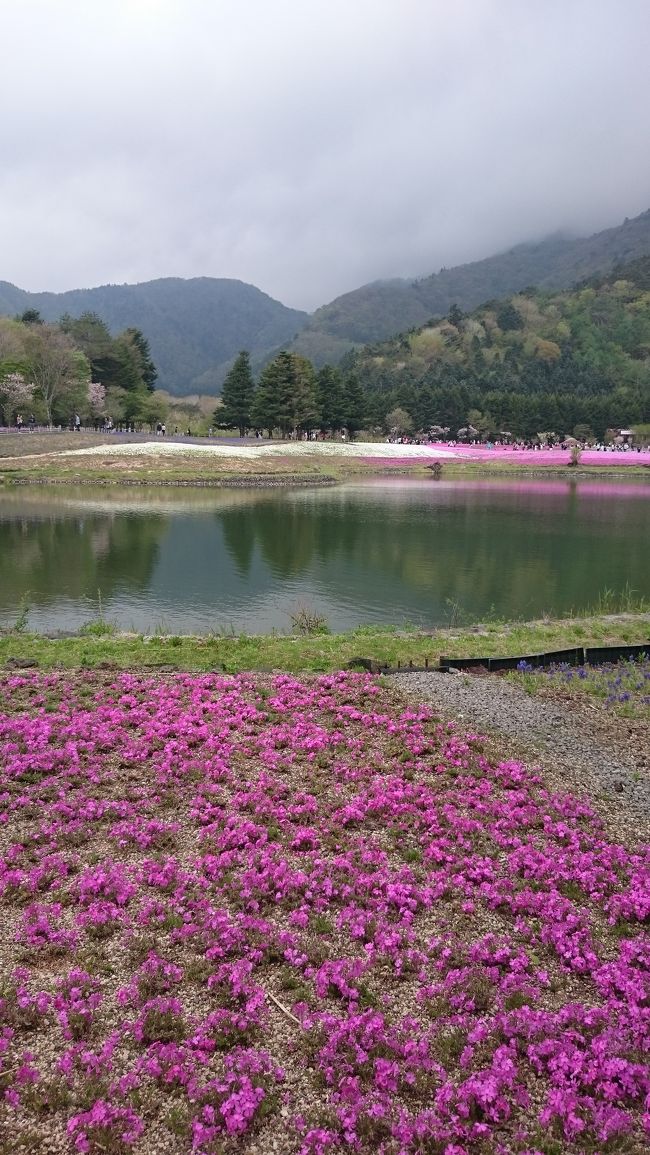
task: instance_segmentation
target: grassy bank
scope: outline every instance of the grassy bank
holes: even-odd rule
[[[648,481],[648,470],[642,467],[570,469],[550,466],[538,469],[509,463],[445,462],[438,478],[433,478],[429,468],[418,461],[389,464],[382,460],[326,457],[299,462],[295,459],[230,459],[218,461],[174,460],[152,463],[151,458],[130,457],[126,462],[118,459],[74,459],[44,460],[0,466],[0,486],[23,485],[171,486],[222,487],[255,487],[334,484],[369,477],[399,477],[417,479],[457,481],[473,479],[533,479],[577,481],[610,478]]]
[[[45,668],[96,667],[106,662],[119,668],[167,668],[202,671],[220,669],[230,672],[256,670],[297,672],[338,670],[357,657],[371,658],[382,664],[437,664],[441,654],[452,657],[497,656],[548,651],[576,645],[607,645],[644,643],[650,639],[650,613],[647,608],[643,612],[593,615],[566,619],[514,623],[492,622],[460,629],[453,628],[424,631],[392,628],[362,627],[344,634],[314,633],[296,636],[280,635],[197,636],[120,634],[112,632],[109,623],[91,622],[79,634],[69,637],[51,637],[14,630],[0,636],[0,663],[12,659],[33,659]]]
[[[358,458],[276,456],[263,458],[192,456],[158,457],[131,455],[125,458],[98,455],[73,457],[59,456],[57,452],[20,456],[0,455],[0,485],[31,484],[75,484],[162,486],[180,484],[207,486],[257,485],[262,488],[270,484],[329,484],[364,476],[395,475],[430,477],[430,471],[419,461],[390,463],[379,460]],[[463,464],[448,476],[466,476],[486,470],[464,469]]]

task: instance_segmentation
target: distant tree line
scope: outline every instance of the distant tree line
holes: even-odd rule
[[[282,352],[262,373],[257,384],[253,381],[248,352],[241,352],[224,383],[220,406],[215,410],[214,421],[217,426],[237,429],[242,437],[254,429],[271,437],[276,431],[282,437],[319,431],[333,436],[345,430],[352,440],[362,428],[374,435],[410,435],[423,438],[444,433],[456,438],[460,430],[471,428],[484,439],[504,434],[533,439],[542,431],[552,431],[559,436],[604,437],[607,430],[650,421],[648,394],[625,386],[595,393],[578,393],[567,389],[526,391],[520,388],[490,388],[460,372],[445,372],[440,382],[425,381],[364,380],[363,362],[356,372],[326,365],[317,372],[305,358]]]
[[[251,430],[265,433],[271,438],[276,430],[283,438],[293,434],[309,434],[317,430],[336,434],[344,430],[352,439],[363,426],[365,415],[365,397],[357,377],[328,365],[317,371],[307,358],[282,350],[262,371],[256,384],[252,373],[248,351],[241,351],[224,381],[219,408],[215,409],[214,420],[217,425],[238,430],[243,437]]]
[[[57,324],[45,324],[36,310],[28,310],[16,319],[0,318],[0,420],[10,425],[21,419],[27,424],[31,416],[39,424],[71,424],[77,415],[83,424],[101,424],[109,415],[116,424],[150,425],[158,419],[163,404],[155,394],[156,369],[151,358],[148,341],[139,329],[130,328],[113,338],[105,323],[94,313],[85,313],[76,320],[65,314]]]

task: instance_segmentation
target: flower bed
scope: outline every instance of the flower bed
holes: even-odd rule
[[[547,1153],[647,1150],[650,1120],[643,1110],[648,1095],[650,862],[647,852],[612,844],[588,804],[551,793],[517,762],[491,763],[479,738],[435,721],[425,707],[405,708],[373,677],[348,673],[311,679],[178,675],[167,678],[87,672],[7,675],[0,679],[0,899],[4,924],[0,1004],[0,1151],[302,1152]]]
[[[100,456],[175,457],[241,457],[253,459],[273,457],[356,457],[380,461],[384,464],[398,465],[417,460],[448,460],[455,463],[464,460],[472,462],[504,462],[521,467],[569,466],[571,459],[570,449],[515,449],[510,446],[493,446],[452,443],[402,444],[383,442],[288,441],[272,440],[209,443],[181,442],[159,439],[154,441],[122,442],[60,451],[56,456],[67,457]],[[580,464],[584,466],[650,466],[650,450],[621,452],[613,449],[600,450],[587,449],[580,452]]]
[[[650,658],[645,658],[602,664],[597,666],[587,665],[573,667],[563,664],[534,669],[524,661],[517,667],[518,673],[512,675],[513,680],[523,685],[532,692],[539,690],[550,692],[556,691],[577,699],[586,696],[598,700],[606,707],[622,715],[650,720]]]

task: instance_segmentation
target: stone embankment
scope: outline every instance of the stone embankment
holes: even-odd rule
[[[238,489],[248,489],[331,486],[338,484],[337,478],[327,476],[281,475],[263,474],[265,475],[225,477],[179,479],[118,477],[114,478],[26,476],[9,479],[12,485],[73,486],[114,487],[156,487],[160,488],[175,487],[185,488]]]

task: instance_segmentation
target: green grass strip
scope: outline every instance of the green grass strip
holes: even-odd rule
[[[219,669],[227,672],[276,670],[297,673],[329,671],[342,668],[359,655],[390,665],[424,665],[425,658],[435,666],[441,654],[452,657],[509,655],[553,650],[578,645],[606,645],[642,643],[650,639],[650,614],[646,612],[602,615],[521,623],[492,622],[464,629],[442,629],[430,632],[392,628],[364,627],[342,634],[316,633],[305,636],[273,635],[219,635],[196,636],[119,634],[111,632],[108,623],[89,623],[84,632],[70,637],[50,637],[18,630],[0,634],[0,664],[14,658],[36,660],[42,668],[96,667],[106,662],[119,668],[168,668],[203,671]]]

